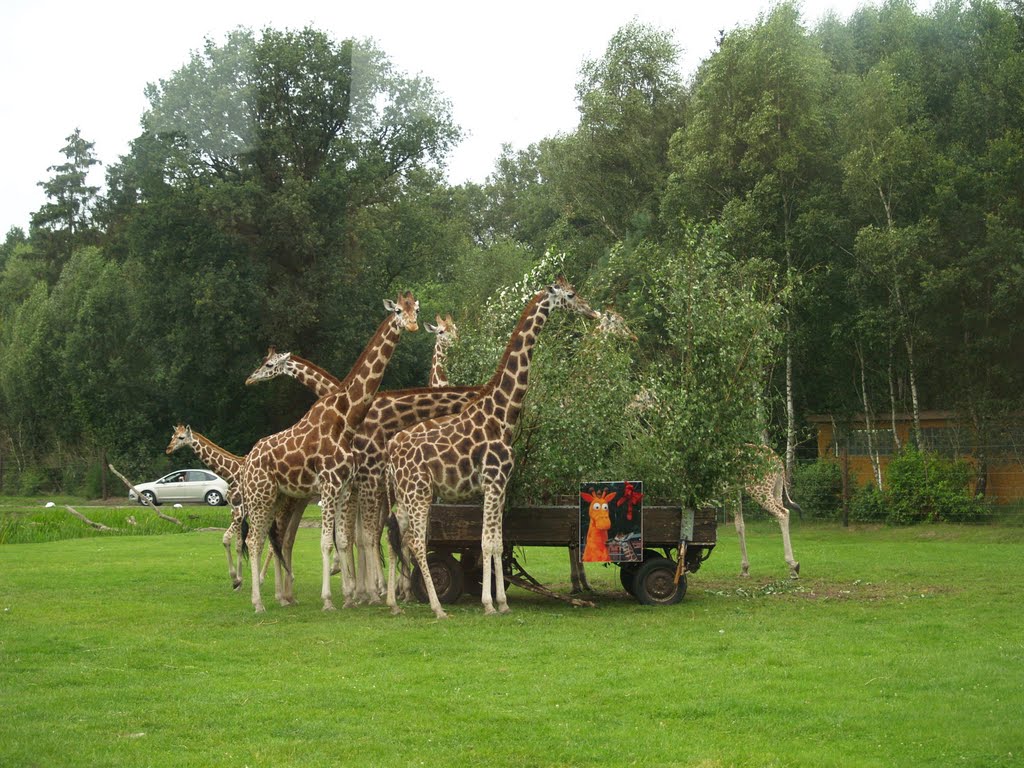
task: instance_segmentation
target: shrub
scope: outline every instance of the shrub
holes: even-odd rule
[[[841,510],[841,474],[839,466],[832,461],[819,460],[798,466],[794,473],[792,496],[809,517],[834,518],[838,516]]]
[[[866,522],[884,522],[887,517],[887,503],[884,495],[873,483],[859,487],[854,493],[851,499],[849,513],[851,520]]]
[[[886,494],[889,508],[887,522],[899,525],[928,521],[935,522],[961,522],[979,519],[983,511],[981,503],[972,496],[970,489],[971,467],[966,462],[945,459],[933,453],[909,449],[892,459],[888,467]]]

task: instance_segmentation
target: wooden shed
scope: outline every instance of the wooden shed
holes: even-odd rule
[[[923,411],[921,415],[921,440],[924,448],[947,458],[963,459],[978,469],[984,466],[985,496],[996,503],[1011,503],[1024,498],[1024,419],[989,430],[989,434],[981,438],[970,422],[949,411]],[[872,483],[873,471],[868,448],[877,454],[884,484],[887,465],[899,447],[912,444],[913,419],[911,414],[899,413],[894,418],[889,415],[872,419],[870,433],[864,416],[842,419],[828,415],[812,415],[806,419],[817,428],[817,457],[840,461],[845,447],[851,481],[860,484]],[[975,486],[980,479],[976,471]]]

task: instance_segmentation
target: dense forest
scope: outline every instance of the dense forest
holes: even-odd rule
[[[525,148],[506,147],[484,184],[447,184],[445,158],[461,138],[448,102],[429,78],[401,73],[371,40],[334,39],[320,30],[238,30],[194,53],[182,67],[147,89],[148,106],[128,154],[107,167],[104,188],[87,185],[96,158],[87,136],[74,129],[42,184],[49,202],[33,214],[29,232],[12,228],[0,248],[0,480],[6,492],[95,491],[103,455],[141,478],[168,467],[162,452],[175,422],[188,423],[236,454],[299,418],[313,397],[293,380],[244,387],[269,345],[296,352],[343,378],[383,316],[382,300],[411,289],[422,304],[422,321],[451,313],[460,331],[449,361],[453,384],[479,384],[490,376],[527,297],[561,272],[595,308],[614,308],[630,331],[602,334],[580,317],[553,320],[535,354],[531,391],[516,447],[520,496],[571,491],[583,475],[643,476],[658,492],[705,499],[741,470],[743,445],[766,439],[792,464],[799,452],[816,453],[807,414],[868,414],[884,423],[894,412],[953,411],[971,424],[975,446],[990,446],[1024,408],[1024,11],[1021,0],[940,1],[927,13],[893,0],[808,27],[795,3],[780,3],[750,26],[728,31],[693,75],[684,78],[672,34],[635,21],[619,29],[600,58],[582,62],[577,87],[578,127]],[[382,388],[426,385],[434,337],[420,332],[402,339]]]

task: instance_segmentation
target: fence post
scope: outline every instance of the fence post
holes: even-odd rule
[[[841,475],[842,497],[842,523],[844,528],[849,526],[849,460],[848,443],[844,440],[841,445]]]

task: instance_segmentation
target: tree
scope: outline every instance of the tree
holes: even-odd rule
[[[91,168],[99,163],[93,152],[94,144],[82,138],[79,128],[66,138],[67,143],[61,150],[67,161],[47,168],[53,175],[49,181],[39,182],[49,200],[31,218],[36,255],[44,261],[48,281],[53,284],[75,248],[91,241],[91,208],[100,188],[87,184],[87,178]]]
[[[795,455],[796,427],[794,343],[802,277],[823,258],[818,241],[804,223],[814,220],[822,202],[820,186],[832,176],[826,151],[828,133],[824,107],[828,83],[828,67],[820,49],[800,24],[798,8],[792,3],[781,3],[749,29],[736,30],[724,37],[718,51],[700,67],[691,94],[690,121],[672,140],[672,174],[666,194],[664,218],[669,219],[718,220],[729,234],[732,251],[773,261],[790,302],[787,308],[784,359],[787,471],[791,473]]]
[[[563,231],[556,237],[560,246],[571,251],[586,269],[603,256],[609,245],[630,235],[640,236],[656,230],[662,190],[667,173],[667,154],[670,137],[682,123],[685,94],[677,66],[678,49],[668,33],[634,21],[621,28],[612,38],[602,58],[584,62],[577,87],[577,102],[581,120],[573,134],[543,143],[540,164],[542,174],[554,188]]]

